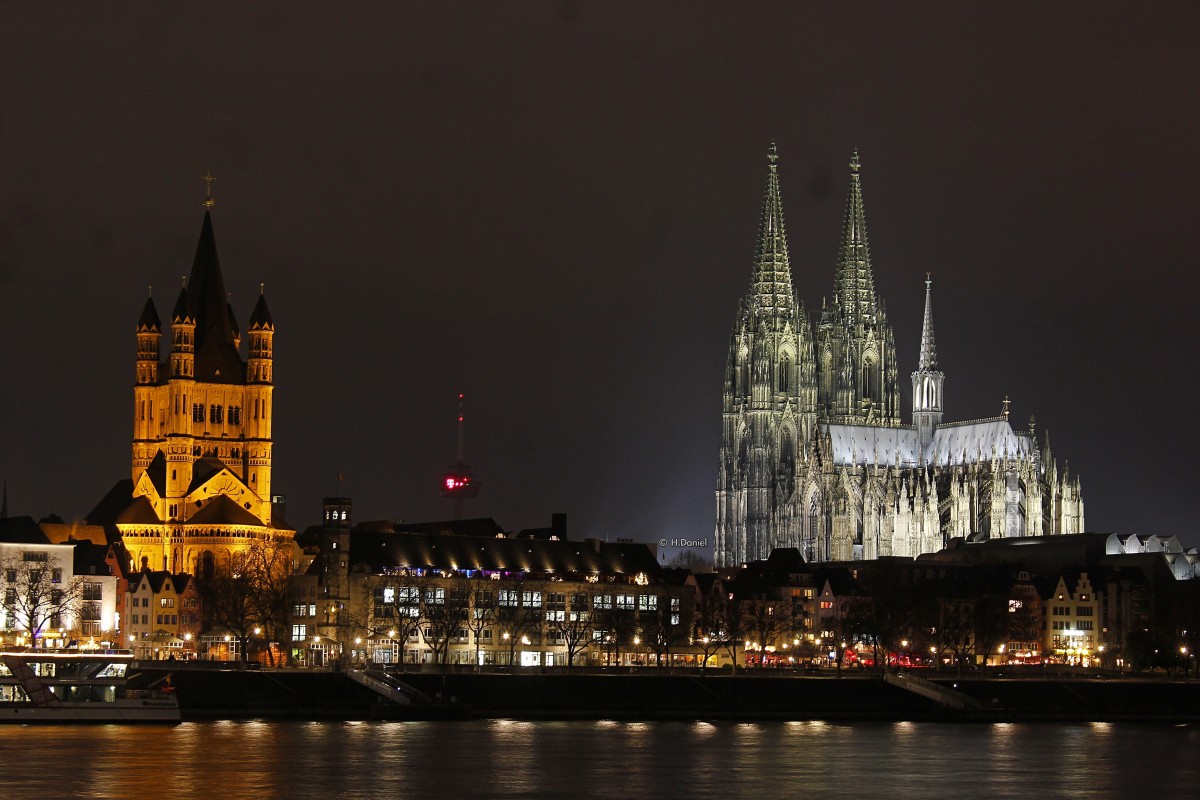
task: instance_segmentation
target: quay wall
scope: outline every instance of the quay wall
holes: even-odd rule
[[[169,682],[178,695],[184,719],[292,718],[303,719],[443,719],[466,718],[584,719],[976,720],[989,721],[1077,720],[1082,721],[1200,721],[1200,682],[1193,680],[1055,677],[938,677],[933,680],[977,700],[980,708],[958,712],[884,682],[878,673],[846,672],[841,675],[795,676],[749,671],[737,674],[656,674],[650,671],[627,674],[448,673],[424,672],[399,673],[398,677],[433,700],[429,704],[397,705],[336,671],[167,668],[156,665],[137,669],[135,685],[161,686]]]

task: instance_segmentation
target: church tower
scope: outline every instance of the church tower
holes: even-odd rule
[[[858,154],[855,150],[850,161],[851,183],[847,199],[835,278],[835,292],[832,302],[824,304],[817,331],[816,352],[818,380],[818,407],[823,421],[893,427],[900,425],[898,376],[894,337],[885,312],[875,291],[865,220]]]
[[[935,429],[942,421],[943,407],[942,403],[944,374],[936,369],[936,350],[934,338],[931,301],[931,279],[927,274],[925,305],[918,370],[912,373],[913,397],[913,424],[917,431],[919,445],[924,452],[932,442]]]
[[[731,339],[725,377],[722,440],[719,467],[715,552],[717,565],[730,565],[766,557],[772,549],[795,541],[797,522],[791,512],[796,485],[796,462],[805,458],[817,417],[812,340],[806,312],[795,300],[786,239],[774,144],[768,155],[768,177],[750,290],[743,299]]]
[[[134,566],[206,575],[229,564],[234,555],[251,547],[254,541],[291,537],[292,532],[273,514],[271,490],[274,322],[261,291],[247,325],[248,359],[241,358],[242,338],[224,284],[213,231],[211,185],[210,189],[190,275],[179,294],[170,318],[170,351],[160,364],[163,329],[152,299],[147,300],[136,325],[137,352],[130,488],[117,487],[98,511],[124,497],[125,506],[110,519],[97,518],[89,521],[115,524],[133,558]]]

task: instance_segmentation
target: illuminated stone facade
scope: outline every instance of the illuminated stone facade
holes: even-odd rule
[[[121,482],[88,520],[117,527],[136,568],[206,575],[227,565],[232,554],[246,550],[256,540],[294,535],[273,511],[271,494],[274,324],[264,295],[260,294],[247,323],[247,358],[241,356],[242,337],[224,288],[210,213],[206,211],[191,273],[172,310],[169,329],[164,329],[152,299],[147,300],[136,326],[136,380],[134,389],[131,485]]]
[[[936,368],[930,281],[926,280],[926,300],[918,369],[913,374],[913,424],[901,425],[898,363],[892,329],[874,287],[857,153],[850,162],[851,176],[832,300],[824,304],[813,332],[806,309],[794,296],[775,153],[772,149],[751,289],[742,302],[732,336],[726,371],[715,534],[715,562],[722,567],[764,558],[777,547],[797,547],[808,561],[871,559],[887,555],[912,556],[939,550],[951,537],[986,538],[1079,533],[1085,525],[1079,480],[1058,470],[1047,443],[1037,444],[1032,418],[1028,430],[1014,430],[1006,411],[996,418],[943,424],[943,373]]]

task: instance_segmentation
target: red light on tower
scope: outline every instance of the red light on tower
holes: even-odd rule
[[[464,461],[463,427],[464,419],[463,406],[464,394],[458,393],[459,407],[457,421],[457,459],[455,464],[451,465],[443,476],[441,493],[443,497],[453,498],[455,502],[455,519],[460,519],[462,510],[462,500],[475,497],[479,494],[480,485],[471,473],[469,465]]]

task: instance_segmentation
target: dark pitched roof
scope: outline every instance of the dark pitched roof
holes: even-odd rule
[[[249,319],[249,329],[273,329],[273,322],[265,297],[265,293],[261,293]]]
[[[152,299],[148,297],[137,324],[137,332],[159,332],[161,329],[161,323]]]
[[[439,521],[420,523],[396,523],[392,526],[395,533],[405,533],[437,535],[476,536],[495,537],[504,533],[503,528],[490,517],[461,520]]]
[[[188,519],[187,524],[192,525],[217,525],[262,526],[262,521],[257,517],[239,505],[226,495],[220,495],[208,501],[195,513]]]
[[[186,492],[189,494],[201,486],[216,474],[226,467],[216,456],[204,456],[193,463],[193,472],[192,479]]]
[[[35,520],[29,516],[0,518],[0,542],[15,544],[50,544],[49,540]]]
[[[107,560],[112,549],[110,544],[98,544],[88,541],[75,542],[73,557],[73,570],[76,575],[108,575],[112,574],[111,566]]]
[[[160,520],[151,503],[144,495],[135,499],[116,517],[115,522],[120,524],[151,525],[161,524],[162,520]]]
[[[352,531],[350,541],[351,562],[355,569],[373,573],[396,567],[449,570],[479,570],[504,572],[621,575],[646,574],[657,579],[661,569],[649,547],[643,544],[627,543],[609,544],[593,540],[585,542],[575,541],[397,533],[393,534]]]
[[[191,319],[188,309],[188,295],[186,287],[182,288],[172,311],[172,322],[178,322],[187,319]]]
[[[234,326],[220,268],[210,214],[206,211],[186,292],[187,312],[195,321],[195,380],[219,383],[245,383],[245,365],[234,345]]]
[[[109,525],[115,523],[117,516],[129,506],[132,500],[133,483],[132,479],[120,479],[84,518],[84,524]]]
[[[146,474],[154,486],[160,497],[164,497],[167,493],[166,474],[166,463],[164,451],[159,450],[145,470]]]
[[[168,571],[156,571],[144,570],[137,575],[130,590],[138,588],[142,585],[143,581],[147,582],[153,594],[157,594],[161,592],[165,581],[169,578],[175,578]],[[174,588],[175,581],[171,580]]]

